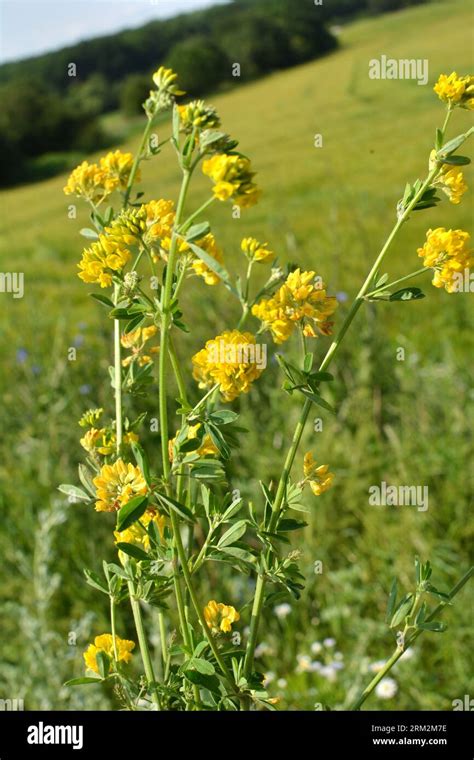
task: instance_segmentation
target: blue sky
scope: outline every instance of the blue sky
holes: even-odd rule
[[[139,26],[151,20],[173,16],[180,12],[194,10],[224,2],[227,0],[0,0],[0,62],[26,57],[62,47],[93,36],[111,33],[123,29]]]

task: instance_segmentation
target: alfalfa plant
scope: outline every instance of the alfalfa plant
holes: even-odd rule
[[[298,598],[305,580],[298,567],[299,551],[287,550],[289,533],[303,529],[306,523],[296,517],[306,485],[318,498],[331,487],[334,477],[327,464],[318,464],[310,450],[304,455],[301,473],[291,476],[305,425],[314,404],[333,414],[321,390],[333,379],[328,370],[357,314],[366,303],[399,305],[424,298],[421,289],[405,283],[432,271],[434,285],[452,293],[461,290],[473,261],[467,231],[431,228],[418,252],[424,266],[392,282],[382,268],[392,243],[413,214],[438,205],[442,191],[456,204],[466,190],[462,169],[470,160],[458,152],[473,129],[446,140],[447,125],[455,111],[473,108],[474,77],[441,76],[434,89],[447,108],[443,127],[438,127],[425,178],[408,184],[396,208],[396,222],[321,361],[316,363],[314,345],[332,333],[337,304],[318,273],[290,266],[284,272],[268,245],[248,236],[241,241],[242,275],[232,280],[206,216],[214,203],[231,201],[235,215],[256,203],[261,195],[249,159],[237,150],[238,142],[222,130],[217,110],[200,100],[180,105],[176,73],[161,66],[153,77],[155,87],[144,104],[147,121],[136,157],[116,150],[95,164],[83,163],[73,171],[64,190],[81,198],[90,205],[92,228],[80,231],[90,242],[79,263],[79,278],[102,289],[90,295],[103,305],[113,325],[114,363],[109,372],[115,399],[115,416],[110,420],[101,408],[86,411],[80,422],[85,430],[81,443],[88,456],[78,469],[81,486],[63,485],[59,490],[114,517],[118,562],[103,565],[103,577],[86,570],[87,582],[110,600],[110,632],[97,636],[84,654],[88,675],[69,684],[112,682],[123,706],[191,710],[276,709],[263,687],[263,676],[253,662],[265,602],[281,590]],[[284,377],[283,391],[301,396],[302,408],[276,485],[261,483],[261,504],[245,503],[229,484],[227,465],[244,432],[238,425],[238,413],[227,405],[251,389],[265,371],[268,345],[261,341],[268,335],[278,346],[292,339],[300,342],[301,360],[297,365],[282,354],[276,354]],[[442,632],[445,626],[436,618],[470,577],[471,569],[448,594],[431,585],[431,564],[417,561],[416,589],[398,601],[395,583],[389,598],[389,624],[397,633],[395,653],[352,706],[357,710],[400,656],[424,632]],[[183,290],[192,287],[195,276],[211,287],[224,287],[242,308],[238,325],[228,325],[222,314],[223,330],[188,361],[181,361],[175,344],[189,328],[181,308]],[[203,599],[202,573],[215,561],[255,578],[253,602],[244,608],[245,638],[236,628],[241,615],[229,602]],[[165,144],[175,152],[182,182],[177,202],[164,198],[146,202],[136,190],[142,162],[158,156]],[[145,417],[130,419],[125,408],[126,395],[152,394],[157,378],[160,457],[139,443]],[[116,606],[130,603],[144,674],[134,679],[128,666],[136,644],[117,635]],[[145,605],[157,607],[162,662],[153,662],[142,616]],[[190,187],[198,166],[213,183],[211,196],[197,209],[190,202]],[[171,136],[159,144],[153,131],[157,115],[172,109]],[[255,267],[272,265],[263,288],[254,287]],[[245,330],[252,317],[259,321],[252,332]],[[191,390],[190,371],[202,395]],[[116,205],[103,206],[113,196]],[[433,610],[429,599],[440,601]]]

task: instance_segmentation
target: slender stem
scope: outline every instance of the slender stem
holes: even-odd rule
[[[423,267],[403,277],[389,283],[387,283],[380,287],[366,294],[366,299],[378,293],[383,292],[394,286],[427,272],[430,271],[430,267]]]
[[[439,171],[438,167],[434,167],[430,172],[418,191],[398,219],[377,257],[355,299],[336,337],[329,348],[319,367],[319,371],[325,370],[330,364],[339,348],[345,335],[364,300],[376,274],[398,232],[414,207]],[[273,505],[268,530],[272,533],[277,526],[281,511],[291,470],[312,405],[312,401],[306,398],[284,464]],[[251,617],[249,638],[247,644],[244,666],[244,674],[249,677],[253,667],[254,654],[258,633],[258,628],[264,600],[265,576],[261,573],[257,578]]]
[[[418,637],[423,633],[423,629],[417,629],[409,638],[405,643],[403,647],[398,647],[384,665],[364,690],[360,694],[349,709],[354,711],[359,710],[362,705],[372,693],[377,685],[387,674],[409,646],[413,644]],[[474,573],[474,567],[471,567],[449,593],[449,600],[450,602],[468,581]],[[447,606],[448,602],[441,602],[430,614],[427,618],[427,622],[431,621]]]
[[[115,611],[116,609],[115,604],[115,600],[112,594],[110,596],[110,610],[111,630],[113,646],[114,658],[116,664],[118,661],[118,655],[116,637],[116,618]]]
[[[142,139],[138,150],[135,156],[125,192],[123,206],[125,209],[128,205],[131,191],[139,165],[143,157],[143,152],[148,140],[153,123],[153,119],[148,119],[147,123],[143,132]]]
[[[123,431],[122,412],[122,370],[121,363],[120,320],[115,318],[114,323],[114,376],[115,408],[116,438],[116,452],[119,456],[122,440]],[[117,305],[119,297],[119,285],[116,284],[114,290],[114,304]]]
[[[179,230],[180,234],[184,234],[191,226],[193,221],[209,207],[216,199],[215,197],[211,197],[189,217],[185,221],[181,226]]]
[[[161,709],[160,697],[155,684],[155,676],[145,633],[143,623],[139,601],[136,597],[133,582],[129,580],[128,584],[130,599],[138,640],[141,656],[149,689],[151,690],[152,698],[158,710]]]

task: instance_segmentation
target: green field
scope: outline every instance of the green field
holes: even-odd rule
[[[336,487],[315,503],[309,526],[296,543],[303,552],[308,579],[305,594],[284,620],[267,610],[260,661],[263,671],[274,675],[268,690],[290,709],[312,709],[316,702],[342,708],[349,690],[366,682],[368,667],[391,652],[394,638],[384,625],[386,597],[394,574],[407,587],[412,584],[414,554],[433,561],[435,583],[447,589],[467,570],[474,527],[470,518],[473,405],[469,362],[473,350],[470,294],[449,295],[423,279],[427,298],[417,303],[371,305],[360,315],[333,368],[336,379],[331,397],[339,412],[334,420],[325,416],[323,433],[307,431],[305,444],[337,474]],[[3,634],[0,661],[0,696],[24,697],[27,709],[108,708],[114,696],[61,688],[64,679],[82,674],[81,654],[90,637],[106,626],[107,606],[83,581],[81,567],[98,568],[105,554],[111,558],[110,524],[78,505],[68,505],[55,490],[59,482],[73,482],[81,453],[77,420],[88,406],[112,407],[107,377],[111,348],[104,311],[87,296],[89,289],[75,275],[83,241],[76,233],[89,222],[83,209],[74,221],[67,218],[69,199],[61,193],[66,177],[1,192],[0,269],[25,273],[25,298],[16,300],[4,293],[0,332],[2,419],[0,474],[2,511],[0,601]],[[241,150],[251,157],[264,193],[259,205],[232,220],[228,203],[213,207],[209,217],[232,273],[240,266],[239,241],[249,234],[268,241],[283,261],[295,261],[322,274],[331,291],[354,295],[394,222],[396,206],[406,182],[424,176],[436,126],[441,126],[445,111],[431,89],[440,73],[471,71],[473,3],[450,0],[353,23],[340,30],[341,50],[323,59],[269,77],[212,99],[226,130],[239,139]],[[465,588],[458,602],[445,615],[449,631],[422,637],[412,659],[396,666],[397,695],[391,699],[373,699],[371,709],[451,709],[452,700],[473,692],[470,628],[472,624],[472,589]],[[300,405],[281,393],[278,372],[274,366],[241,406],[248,428],[233,477],[245,496],[257,498],[258,480],[276,478]],[[391,250],[386,269],[396,278],[420,266],[416,251],[431,226],[471,229],[472,189],[459,207],[446,203],[414,215]],[[218,330],[233,326],[237,312],[223,289],[197,284],[185,303],[185,318],[196,330],[181,340],[180,353],[186,358]],[[428,484],[430,509],[369,507],[367,489],[383,480],[395,484]],[[429,60],[428,86],[407,80],[375,81],[368,78],[368,61],[383,56]],[[177,197],[178,177],[174,156],[167,146],[160,157],[142,167],[145,198]],[[334,637],[345,664],[334,681],[298,667],[298,655],[311,655],[311,643]],[[232,603],[249,598],[247,577],[225,579]],[[470,127],[470,113],[460,110],[453,116],[450,137]],[[191,208],[207,198],[209,183],[201,176],[190,196]],[[77,346],[77,362],[66,360],[69,346]],[[321,576],[311,572],[316,559],[324,562]],[[211,595],[219,577],[210,573],[208,582]],[[315,134],[322,134],[323,148],[314,147]],[[397,348],[405,349],[405,361],[397,361]],[[169,137],[166,124],[159,129],[160,139]],[[323,338],[316,349],[322,354],[327,348]],[[473,185],[472,170],[467,167],[467,184]],[[133,151],[138,137],[125,145]]]

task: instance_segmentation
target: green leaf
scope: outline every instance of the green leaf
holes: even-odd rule
[[[116,530],[120,532],[126,529],[140,518],[146,510],[148,503],[148,495],[138,495],[121,507],[117,514],[117,521]]]
[[[247,520],[239,520],[226,531],[224,533],[219,540],[217,544],[217,548],[222,548],[230,545],[236,542],[243,536],[246,531],[247,527]]]
[[[444,161],[446,156],[455,151],[466,139],[468,135],[466,132],[457,136],[446,143],[442,147],[437,154],[437,158]]]
[[[73,686],[87,684],[97,683],[101,683],[102,679],[98,678],[88,677],[81,677],[77,678],[71,679],[65,682],[63,686]]]
[[[278,524],[278,528],[277,528],[279,532],[286,532],[300,529],[305,527],[309,524],[304,521],[293,519],[281,519]]]
[[[97,573],[88,569],[84,569],[84,574],[86,578],[86,582],[92,587],[106,594],[110,593],[109,592],[107,587]]]
[[[447,630],[447,624],[443,622],[439,621],[433,621],[429,622],[425,622],[419,623],[417,627],[422,630],[441,633]]]
[[[193,669],[194,669],[200,673],[205,675],[212,676],[215,672],[215,668],[211,663],[204,659],[198,657],[196,658],[193,657],[191,664]]]
[[[135,559],[139,561],[148,561],[150,558],[146,552],[135,545],[130,543],[124,542],[120,542],[116,544],[118,549]]]
[[[387,624],[391,620],[395,608],[398,589],[397,579],[394,577],[392,584],[387,604],[386,619]]]
[[[82,228],[79,232],[80,235],[86,238],[93,240],[97,240],[99,237],[97,231],[90,228]]]
[[[233,422],[237,419],[239,415],[237,413],[230,410],[217,410],[209,413],[209,419],[213,422],[218,425],[225,425]]]
[[[210,269],[221,279],[226,287],[237,297],[239,297],[234,287],[231,283],[230,276],[225,267],[218,262],[214,257],[195,244],[188,241],[192,250],[206,265]]]
[[[413,604],[413,600],[414,596],[411,592],[402,598],[394,615],[391,620],[390,627],[395,627],[401,623],[404,619],[410,612]]]
[[[171,497],[163,493],[159,492],[155,492],[159,500],[163,503],[169,508],[174,510],[179,516],[187,522],[191,523],[195,523],[195,518],[191,511],[185,506]]]
[[[452,155],[444,158],[443,162],[446,164],[458,166],[471,164],[471,159],[465,156],[457,155]]]
[[[184,674],[187,680],[194,684],[200,686],[217,695],[220,695],[220,682],[216,675],[205,675],[196,670],[187,669]]]
[[[203,222],[198,224],[194,225],[186,232],[185,236],[186,242],[193,242],[202,238],[209,233],[210,229],[210,224],[207,222]]]
[[[304,395],[314,403],[318,405],[327,410],[333,414],[337,414],[336,413],[333,407],[319,395],[303,388],[300,392]]]
[[[424,298],[425,296],[421,289],[414,287],[409,287],[401,289],[390,295],[389,301],[403,301],[418,300]]]
[[[71,500],[78,501],[90,502],[92,500],[90,495],[80,488],[74,485],[68,484],[62,484],[58,486],[58,490],[63,493],[67,495]]]
[[[149,467],[148,458],[142,446],[137,442],[132,442],[131,447],[137,464],[143,474],[145,480],[148,486],[150,486],[151,482],[150,472]]]
[[[311,371],[313,363],[314,356],[313,353],[306,353],[304,359],[304,365],[303,363],[304,371],[305,373],[309,373]]]
[[[415,574],[417,586],[421,583],[422,577],[422,570],[420,561],[418,556],[415,556],[415,561],[414,559],[415,567]]]
[[[102,678],[106,678],[109,672],[110,666],[110,662],[109,658],[104,651],[100,650],[96,652],[96,660],[99,672]]]
[[[106,296],[102,294],[92,293],[88,294],[97,301],[106,306],[110,308],[115,308],[115,305],[111,299],[110,299]]]

